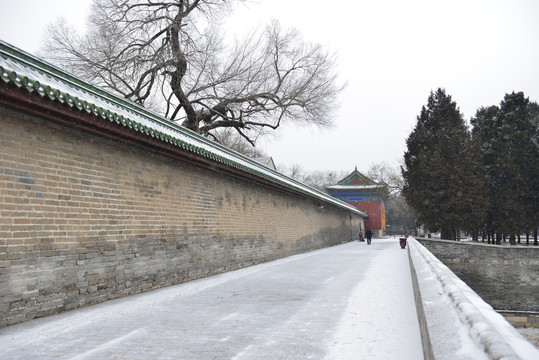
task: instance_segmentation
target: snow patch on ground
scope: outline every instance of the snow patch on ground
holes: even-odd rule
[[[539,328],[517,328],[517,329],[522,336],[523,336],[531,343],[537,348],[539,349]]]
[[[410,304],[414,304],[414,298],[410,272],[402,269],[409,269],[407,252],[400,249],[395,240],[385,239],[375,239],[372,243],[393,242],[394,246],[386,249],[374,258],[362,281],[354,288],[334,338],[330,343],[330,349],[326,359],[396,359],[400,358],[415,359],[423,359],[422,349],[415,340],[420,337],[417,315],[415,311],[410,311]],[[406,304],[404,308],[398,305],[402,303]]]
[[[293,256],[268,263],[116,300],[0,329],[0,359],[172,359],[195,360],[232,359],[324,359],[330,349],[330,359],[422,359],[422,350],[412,290],[407,252],[399,249],[398,240],[374,240],[372,245],[354,242]],[[335,331],[346,337],[341,340]]]

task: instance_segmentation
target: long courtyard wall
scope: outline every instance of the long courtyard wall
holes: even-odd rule
[[[123,296],[231,270],[351,240],[351,234],[357,234],[362,218],[347,211],[281,192],[114,140],[67,127],[16,111],[0,107],[0,193],[1,207],[0,230],[0,325],[6,325]]]
[[[367,214],[318,190],[302,184],[129,101],[91,84],[0,40],[0,327],[148,290],[199,278],[349,241],[363,228]]]

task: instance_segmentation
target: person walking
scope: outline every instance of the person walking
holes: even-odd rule
[[[367,229],[365,234],[367,239],[367,244],[369,245],[371,244],[371,240],[373,235],[373,232],[369,229]]]

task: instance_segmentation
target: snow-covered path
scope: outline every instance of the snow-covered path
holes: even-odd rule
[[[422,359],[421,341],[414,302],[407,251],[401,250],[396,239],[373,239],[372,245],[354,242],[290,257],[236,271],[186,283],[0,329],[0,359],[258,359]]]

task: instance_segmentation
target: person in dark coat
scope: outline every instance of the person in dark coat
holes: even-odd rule
[[[367,229],[365,233],[365,235],[367,239],[367,244],[369,245],[371,244],[371,240],[373,235],[373,232],[369,229]]]

